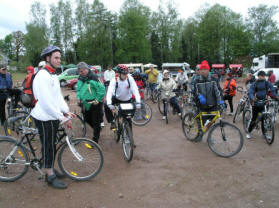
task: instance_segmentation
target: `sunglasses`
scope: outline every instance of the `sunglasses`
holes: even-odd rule
[[[0,69],[4,71],[8,69],[5,68]]]

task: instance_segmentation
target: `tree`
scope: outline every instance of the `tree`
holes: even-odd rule
[[[12,41],[13,37],[12,34],[9,34],[8,36],[7,34],[3,40],[0,40],[0,51],[5,54],[10,58],[8,59],[12,59],[14,56],[13,49],[13,45]]]
[[[17,32],[13,32],[12,35],[13,39],[12,40],[13,46],[14,44],[15,54],[16,62],[20,61],[19,60],[19,56],[22,51],[23,53],[23,40],[24,36],[23,32],[19,31],[15,31]]]

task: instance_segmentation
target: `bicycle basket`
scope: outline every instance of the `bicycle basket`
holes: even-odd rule
[[[119,113],[123,116],[134,116],[135,110],[135,105],[131,103],[123,103],[119,104]]]

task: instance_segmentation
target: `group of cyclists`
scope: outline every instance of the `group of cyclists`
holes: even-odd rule
[[[178,71],[176,79],[171,78],[169,70],[163,70],[163,80],[158,84],[158,79],[159,71],[152,66],[143,73],[138,69],[129,69],[124,65],[117,65],[115,74],[110,65],[104,74],[104,84],[100,82],[97,76],[92,73],[86,62],[81,62],[77,65],[79,76],[77,83],[77,94],[78,104],[84,108],[84,115],[85,121],[93,128],[93,135],[92,140],[97,143],[99,142],[104,113],[107,121],[112,129],[116,129],[114,114],[116,110],[115,105],[122,103],[135,103],[135,108],[144,112],[141,103],[144,102],[144,94],[146,86],[152,93],[155,89],[160,90],[161,95],[160,100],[168,99],[175,113],[182,118],[182,111],[177,99],[176,89],[188,91],[188,84],[198,111],[209,112],[218,110],[226,107],[225,100],[228,100],[230,108],[229,116],[233,114],[233,98],[236,94],[236,82],[232,77],[230,73],[226,73],[226,80],[222,89],[218,79],[213,76],[209,73],[210,69],[208,62],[204,59],[189,83],[188,76],[182,69]],[[61,48],[54,46],[49,46],[42,51],[41,56],[42,61],[39,65],[40,68],[36,71],[31,67],[27,67],[27,72],[33,74],[31,89],[30,94],[34,95],[35,105],[31,111],[31,115],[34,119],[37,129],[38,129],[42,146],[42,153],[43,167],[46,171],[46,181],[51,187],[62,189],[68,186],[60,179],[64,176],[54,169],[55,153],[56,153],[55,140],[59,124],[61,121],[70,126],[72,122],[66,118],[77,116],[71,112],[62,95],[58,78],[55,72],[60,65],[61,61]],[[247,75],[246,85],[249,91],[248,95],[252,105],[252,118],[248,129],[247,138],[251,138],[251,133],[254,127],[257,116],[263,109],[263,104],[262,100],[269,96],[279,99],[272,84],[265,79],[266,73],[262,71],[258,73],[257,81],[251,74]],[[0,65],[0,90],[3,90],[12,88],[12,80],[6,66]],[[8,95],[6,91],[1,91],[0,96],[1,113],[0,113],[2,126],[6,118],[5,115],[5,104]],[[199,122],[199,132],[195,142],[202,141],[203,133]],[[212,117],[204,115],[202,119],[204,123]],[[167,116],[163,114],[163,120]],[[132,128],[132,124],[130,120],[130,128]],[[165,101],[163,105],[168,105]]]

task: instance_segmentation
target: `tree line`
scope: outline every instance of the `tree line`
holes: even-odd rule
[[[32,4],[30,10],[31,20],[26,25],[26,33],[16,31],[0,40],[0,50],[16,63],[37,65],[40,60],[40,54],[44,47],[51,44],[61,47],[63,54],[63,62],[68,63],[76,63],[82,60],[93,65],[100,65],[105,68],[109,65],[114,65],[120,63],[153,63],[159,66],[164,62],[187,62],[193,67],[205,59],[212,63],[241,63],[249,67],[252,58],[258,56],[272,52],[279,52],[279,34],[278,23],[273,19],[278,11],[278,6],[268,6],[263,4],[249,8],[248,15],[246,19],[240,14],[233,11],[228,7],[217,4],[210,6],[206,4],[197,11],[194,16],[184,19],[180,18],[176,6],[170,2],[165,4],[161,2],[156,12],[136,0],[126,0],[123,4],[119,13],[110,12],[100,0],[94,0],[91,5],[87,0],[76,0],[75,9],[68,0],[60,0],[55,4],[51,4],[49,9],[50,17],[48,26],[46,18],[46,6],[38,2]]]

